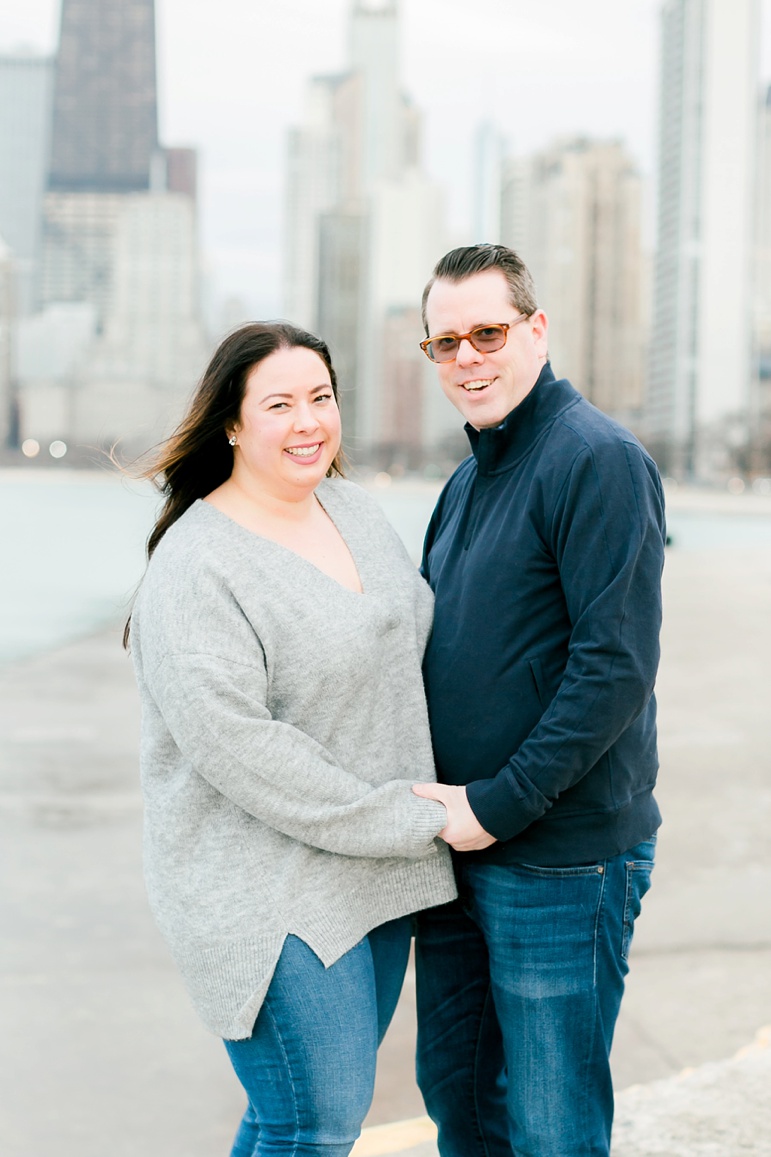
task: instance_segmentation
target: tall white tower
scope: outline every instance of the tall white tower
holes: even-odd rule
[[[503,165],[504,143],[500,132],[495,124],[489,120],[479,123],[474,135],[473,242],[499,243],[501,239],[501,194],[503,178]]]
[[[508,164],[502,194],[503,241],[519,251],[533,274],[539,301],[550,319],[550,352],[556,373],[567,377],[594,404],[634,429],[639,428],[642,397],[646,320],[643,299],[647,268],[641,242],[642,183],[634,162],[620,141],[570,137],[556,140],[542,152]]]
[[[747,425],[753,376],[752,345],[753,188],[756,173],[760,24],[760,0],[666,0],[662,9],[659,152],[658,245],[655,271],[650,373],[646,413],[647,440],[665,471],[686,477],[713,477],[735,468],[736,455],[747,442]]]
[[[285,310],[290,319],[318,331],[330,347],[340,382],[346,446],[354,460],[415,462],[431,447],[442,442],[450,418],[457,427],[454,412],[434,383],[431,368],[417,345],[422,334],[419,304],[423,286],[444,247],[442,194],[424,172],[420,162],[421,115],[401,89],[399,78],[399,29],[397,0],[350,0],[349,69],[342,75],[316,78],[309,84],[304,120],[289,136],[285,233]]]
[[[755,354],[756,380],[751,412],[752,469],[762,475],[771,474],[771,85],[762,96],[760,116],[759,147],[760,151],[757,186],[757,236],[755,252],[755,281],[754,294],[755,316]]]
[[[403,131],[403,101],[399,79],[398,17],[396,0],[355,0],[349,24],[350,68],[361,77],[361,116],[359,124],[362,186],[367,190],[379,179],[393,179],[400,175],[404,164]]]
[[[18,309],[21,314],[31,313],[35,306],[35,293],[40,255],[42,208],[49,156],[53,63],[51,59],[21,51],[0,56],[0,233],[14,254],[18,279]]]

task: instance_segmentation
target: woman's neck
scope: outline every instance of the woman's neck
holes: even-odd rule
[[[237,521],[244,522],[252,520],[300,524],[312,518],[318,505],[314,489],[305,490],[298,488],[296,492],[272,492],[250,477],[242,478],[234,474],[204,499]]]

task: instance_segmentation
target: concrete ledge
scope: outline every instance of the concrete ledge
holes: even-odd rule
[[[352,1151],[351,1157],[388,1157],[397,1153],[402,1157],[434,1157],[437,1153],[436,1143],[437,1130],[433,1123],[427,1116],[424,1116],[387,1125],[376,1126],[365,1129]]]
[[[613,1157],[739,1157],[742,1153],[758,1157],[771,1153],[771,1031],[771,1025],[759,1031],[754,1042],[728,1060],[706,1064],[673,1077],[626,1089],[617,1097]]]
[[[757,1157],[771,1156],[771,1025],[759,1031],[754,1042],[728,1060],[706,1064],[673,1077],[626,1089],[617,1096],[612,1157],[740,1157],[741,1153]],[[352,1153],[352,1157],[437,1157],[436,1129],[426,1116],[364,1130]]]

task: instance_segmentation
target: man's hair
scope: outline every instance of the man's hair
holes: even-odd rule
[[[528,269],[516,252],[504,245],[487,243],[453,249],[440,259],[434,269],[431,277],[424,290],[422,300],[422,319],[426,334],[429,334],[426,313],[426,306],[429,293],[435,281],[441,279],[458,282],[488,269],[498,269],[504,274],[508,285],[511,304],[522,313],[529,317],[538,308],[534,282]]]

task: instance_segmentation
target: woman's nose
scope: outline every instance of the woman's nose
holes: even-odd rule
[[[318,424],[317,417],[311,405],[306,404],[302,404],[296,407],[294,425],[296,430],[306,430],[315,428]]]

